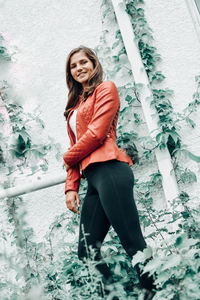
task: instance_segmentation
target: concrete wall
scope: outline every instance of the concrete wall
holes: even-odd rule
[[[36,1],[15,1],[9,0],[1,3],[1,12],[0,17],[1,31],[7,39],[9,44],[10,49],[18,48],[14,57],[16,64],[10,64],[9,72],[4,72],[1,77],[8,80],[14,87],[15,93],[19,95],[20,100],[26,111],[31,111],[39,104],[42,112],[41,116],[46,126],[46,133],[55,139],[55,142],[60,143],[62,149],[61,152],[65,152],[69,146],[66,131],[66,123],[63,114],[66,105],[67,95],[67,90],[65,80],[65,68],[66,56],[71,49],[82,44],[93,48],[98,44],[101,31],[100,1],[67,1],[63,0],[59,1],[52,0]],[[64,184],[59,186],[27,195],[24,198],[26,202],[28,211],[28,220],[30,225],[34,227],[36,235],[38,239],[44,235],[55,216],[67,210],[65,203],[64,188]],[[50,157],[48,174],[56,175],[63,171],[62,168],[63,161],[59,162]],[[17,179],[16,184],[23,184],[24,180],[23,174]],[[37,136],[37,131],[33,134]],[[36,136],[34,140],[38,140]]]
[[[8,0],[1,3],[1,11],[0,22],[2,31],[13,46],[17,46],[18,50],[14,56],[17,63],[11,65],[9,71],[4,74],[14,86],[16,91],[20,96],[25,109],[29,112],[39,103],[42,113],[41,117],[46,125],[46,133],[53,137],[55,141],[61,144],[61,151],[65,151],[67,147],[66,125],[63,115],[67,97],[67,91],[65,83],[65,63],[67,53],[74,47],[83,44],[93,48],[98,45],[102,30],[100,10],[101,1],[63,1],[46,0],[40,1]],[[146,16],[153,31],[156,46],[163,59],[160,68],[167,78],[163,86],[174,90],[173,106],[176,111],[184,109],[191,100],[195,89],[194,76],[200,74],[200,46],[191,19],[184,1],[145,0],[145,8]],[[66,210],[63,184],[52,188],[24,196],[27,206],[30,225],[34,227],[37,240],[41,239],[48,229],[48,227],[55,217]],[[183,142],[189,145],[189,149],[198,155],[200,148],[200,141],[199,130],[200,122],[196,114],[197,129],[192,130],[185,124],[182,134]],[[62,162],[57,162],[52,158],[49,169],[50,174],[58,174],[62,169]],[[200,186],[188,187],[194,198],[200,191]],[[186,162],[196,171],[200,174],[199,165]],[[22,177],[17,180],[22,183],[24,179]]]
[[[171,101],[175,111],[181,113],[193,99],[192,98],[193,94],[196,90],[195,76],[200,74],[200,43],[192,19],[185,1],[181,1],[177,0],[173,1],[157,0],[159,1],[147,0],[145,7],[146,16],[151,28],[153,29],[153,34],[155,41],[155,45],[161,55],[163,60],[159,67],[167,78],[161,86],[171,88],[174,92],[174,96]],[[184,122],[180,123],[181,127],[181,135],[182,143],[187,145],[189,150],[196,155],[200,155],[200,127],[199,114],[198,112],[191,115],[191,117],[196,123],[196,128],[193,129]],[[199,183],[197,182],[191,189],[191,185],[180,185],[180,189],[183,189],[188,192],[191,196],[195,200],[200,191]],[[182,165],[186,166],[195,172],[200,180],[200,168],[199,164],[183,158]]]

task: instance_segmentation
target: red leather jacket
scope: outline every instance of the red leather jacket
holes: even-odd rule
[[[81,177],[80,170],[84,170],[90,163],[105,161],[115,159],[129,163],[129,166],[133,164],[129,156],[121,149],[116,145],[116,131],[117,123],[120,107],[120,101],[116,86],[112,81],[105,81],[98,85],[91,96],[89,96],[85,102],[81,102],[78,106],[78,109],[76,117],[76,125],[77,141],[75,144],[75,136],[69,125],[69,120],[73,111],[69,113],[67,121],[67,128],[71,146],[67,152],[63,156],[64,160],[70,167],[67,173],[67,177],[65,187],[65,193],[69,190],[78,191]]]

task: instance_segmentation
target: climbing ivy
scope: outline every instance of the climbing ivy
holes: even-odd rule
[[[197,91],[193,96],[194,99],[183,112],[182,114],[174,112],[171,102],[171,99],[173,95],[173,91],[167,88],[161,89],[156,88],[156,85],[163,81],[165,78],[164,74],[158,68],[161,57],[153,43],[153,39],[152,32],[145,17],[144,9],[141,6],[145,1],[136,1],[124,0],[127,14],[130,16],[132,26],[135,34],[136,40],[146,72],[148,76],[153,95],[153,99],[150,104],[155,108],[158,114],[159,118],[158,124],[161,130],[161,132],[157,134],[156,139],[159,148],[162,149],[167,146],[172,157],[180,151],[182,150],[182,145],[179,133],[178,123],[183,119],[193,127],[195,126],[193,120],[189,118],[189,115],[196,110],[200,103],[199,88],[199,75],[195,79],[198,85]],[[198,162],[200,161],[200,157],[197,158],[184,149],[184,152],[193,160]]]
[[[145,227],[147,241],[158,239],[162,248],[156,247],[151,252],[138,253],[132,262],[134,266],[137,262],[145,261],[149,256],[153,255],[153,259],[144,267],[144,270],[156,275],[156,282],[159,290],[154,299],[197,299],[195,295],[199,294],[198,273],[200,269],[199,251],[199,221],[198,206],[194,207],[190,198],[185,192],[181,192],[180,196],[171,203],[171,208],[155,210],[153,206],[154,191],[161,189],[162,178],[159,171],[150,175],[150,179],[147,181],[136,179],[135,186],[135,194],[138,201],[140,218]],[[139,163],[143,162],[142,158],[149,160],[154,156],[154,150],[158,147],[162,149],[167,147],[171,155],[178,182],[187,183],[191,183],[197,180],[194,172],[185,167],[181,166],[182,155],[184,155],[196,162],[200,162],[200,157],[196,156],[187,150],[186,146],[182,144],[180,134],[181,123],[184,121],[194,129],[195,123],[191,117],[192,113],[196,111],[199,107],[200,102],[199,85],[199,76],[196,76],[197,89],[193,96],[193,100],[189,104],[182,112],[175,112],[171,103],[171,99],[173,95],[173,91],[167,88],[166,89],[157,87],[160,83],[164,81],[165,77],[158,68],[161,57],[154,45],[152,32],[146,19],[143,7],[144,1],[134,1],[124,0],[125,7],[131,21],[142,60],[149,79],[151,90],[152,88],[153,98],[150,104],[154,107],[157,112],[159,117],[158,126],[160,130],[156,137],[155,141],[148,137],[139,135],[131,129],[128,134],[125,125],[129,124],[132,129],[134,124],[141,125],[144,123],[141,116],[138,119],[138,113],[134,114],[135,109],[139,104],[139,91],[141,86],[135,88],[134,84],[130,85],[119,86],[120,98],[126,100],[128,105],[121,109],[118,131],[118,144],[124,146],[138,140],[144,151],[142,156],[137,152],[140,157]],[[116,72],[120,72],[126,68],[128,76],[132,74],[130,67],[123,57],[126,53],[120,31],[117,27],[115,38],[111,49],[106,45],[110,43],[106,39],[108,31],[104,29],[104,36],[102,39],[102,45],[96,49],[104,61],[105,52],[103,48],[106,47],[106,55],[108,60],[113,63],[109,65],[107,74],[112,78],[116,78]],[[111,22],[116,22],[111,2],[104,0],[102,4],[103,25],[105,29],[106,18]],[[194,290],[189,288],[192,281]]]
[[[11,61],[11,56],[8,51],[8,50],[3,44],[3,43],[5,40],[3,36],[3,35],[0,34],[0,60],[1,64],[3,62]]]
[[[25,112],[19,100],[15,95],[13,89],[7,81],[3,80],[0,83],[0,175],[1,186],[5,188],[12,187],[15,183],[16,178],[21,174],[32,175],[38,172],[46,172],[48,168],[48,161],[46,158],[47,153],[56,149],[56,156],[58,159],[60,150],[59,145],[54,143],[53,139],[49,137],[39,144],[34,143],[33,135],[36,130],[41,131],[45,126],[40,116],[40,112],[38,107],[31,113]],[[31,241],[33,238],[33,229],[29,227],[25,220],[26,214],[23,199],[19,197],[1,199],[0,205],[1,215],[0,229],[1,231],[0,244],[1,248],[0,257],[1,268],[0,273],[1,280],[0,287],[0,297],[2,300],[7,299],[27,299],[27,295],[31,292],[32,288],[39,286],[39,276],[38,269],[42,256],[39,252],[41,245]],[[0,34],[0,64],[8,64],[12,63],[12,52],[8,50],[5,39]],[[34,255],[35,266],[31,264],[31,259]]]
[[[142,253],[138,252],[131,262],[121,246],[118,238],[112,228],[102,248],[102,255],[104,259],[113,270],[115,283],[110,286],[111,292],[108,298],[102,288],[101,279],[95,269],[95,260],[90,260],[84,264],[77,258],[77,233],[79,217],[75,215],[71,216],[68,212],[58,215],[41,243],[34,242],[33,231],[25,221],[26,212],[23,208],[23,199],[19,197],[2,200],[1,209],[4,213],[5,219],[1,221],[1,241],[4,246],[10,243],[11,247],[10,254],[5,246],[0,256],[2,264],[0,290],[1,299],[56,299],[92,299],[110,298],[115,295],[122,299],[138,299],[142,292],[139,286],[138,279],[132,266],[139,262],[144,270],[155,275],[158,292],[154,299],[194,299],[199,293],[200,251],[199,236],[200,228],[199,207],[193,207],[191,199],[186,192],[182,192],[171,204],[171,209],[155,209],[153,205],[155,192],[162,189],[162,177],[159,171],[155,171],[147,177],[135,180],[135,194],[138,204],[138,208],[147,241],[153,246]],[[140,92],[142,85],[133,83],[131,70],[111,2],[102,0],[102,13],[103,33],[97,51],[104,68],[106,77],[114,80],[125,75],[130,79],[128,83],[117,85],[123,103],[120,113],[118,131],[118,142],[119,146],[127,149],[138,164],[138,169],[152,161],[155,165],[154,150],[158,147],[163,148],[167,147],[172,157],[178,180],[183,183],[196,181],[195,173],[186,168],[181,166],[179,156],[184,153],[195,161],[199,162],[199,157],[195,156],[182,145],[179,130],[180,123],[184,121],[194,129],[195,123],[192,119],[192,113],[198,109],[200,102],[199,92],[200,82],[200,76],[196,77],[197,89],[193,96],[193,100],[183,112],[175,113],[170,101],[174,92],[169,89],[159,89],[159,84],[166,78],[158,68],[158,63],[162,59],[153,43],[152,31],[146,21],[143,7],[144,1],[140,0],[124,1],[127,12],[130,16],[138,45],[154,96],[151,105],[155,107],[159,115],[159,126],[161,130],[154,142],[149,136],[143,136],[145,125],[140,103]],[[51,149],[52,140],[45,144],[34,144],[32,137],[32,129],[33,123],[45,128],[37,109],[31,114],[25,113],[22,106],[18,104],[10,98],[9,92],[11,88],[6,81],[1,81],[1,104],[7,114],[13,138],[10,143],[10,136],[6,136],[4,131],[0,131],[1,144],[0,153],[0,163],[9,179],[4,182],[5,187],[13,184],[13,176],[19,172],[29,169],[31,174],[46,169],[47,163],[45,156]],[[12,63],[12,56],[3,44],[4,40],[1,35],[0,42],[0,63]],[[117,29],[111,47],[107,41],[108,31],[106,27],[107,22]],[[83,199],[86,189],[85,183],[81,184],[80,198]],[[0,116],[0,122],[4,127],[6,123],[5,117],[1,111]],[[154,257],[143,267],[142,262],[150,256]],[[13,272],[14,279],[10,279],[8,275]],[[34,164],[30,163],[34,157]]]

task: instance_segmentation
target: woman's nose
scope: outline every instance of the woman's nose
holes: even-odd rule
[[[82,66],[83,65],[79,64],[77,66],[77,71],[78,71],[82,70]]]

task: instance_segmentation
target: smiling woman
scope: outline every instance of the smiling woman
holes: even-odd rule
[[[72,77],[78,82],[82,84],[83,88],[85,87],[94,69],[94,65],[93,64],[83,52],[80,52],[76,53],[72,56],[70,64],[70,68]]]
[[[102,81],[102,67],[97,57],[93,51],[86,47],[80,47],[71,51],[67,59],[66,76],[69,93],[68,101],[64,115],[67,121],[68,134],[71,142],[71,146],[63,156],[67,172],[67,176],[65,188],[66,200],[67,208],[73,212],[79,214],[80,202],[78,192],[81,177],[87,179],[88,185],[88,189],[82,206],[80,220],[78,252],[79,259],[83,260],[88,259],[93,257],[97,262],[96,268],[100,271],[105,287],[105,292],[109,294],[109,289],[106,285],[113,282],[113,277],[111,272],[107,265],[101,258],[101,253],[100,249],[106,235],[111,225],[115,229],[126,252],[131,257],[139,250],[146,248],[146,244],[141,231],[137,209],[134,201],[133,194],[134,176],[130,166],[133,164],[130,158],[123,150],[118,148],[116,142],[116,130],[120,107],[120,101],[117,89],[115,85],[112,81]],[[147,274],[142,275],[138,265],[136,267],[142,287],[147,288],[147,293],[144,299],[150,299],[154,296],[152,290],[154,286],[152,275],[149,278]]]
[[[81,46],[74,49],[69,53],[68,58],[66,64],[66,82],[69,90],[68,99],[64,115],[67,119],[70,110],[76,106],[81,98],[81,100],[85,101],[89,95],[93,93],[97,85],[98,85],[102,82],[103,74],[102,66],[101,65],[93,52],[89,51],[88,47]],[[85,75],[81,75],[80,73],[85,73]]]

